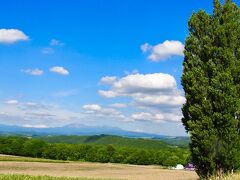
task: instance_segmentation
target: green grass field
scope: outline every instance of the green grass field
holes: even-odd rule
[[[88,178],[74,178],[62,177],[58,177],[42,176],[36,176],[22,175],[18,175],[14,174],[10,175],[6,175],[0,174],[0,180],[117,180],[115,179],[104,179]]]

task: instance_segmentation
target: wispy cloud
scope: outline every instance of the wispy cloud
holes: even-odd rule
[[[142,51],[144,53],[150,50],[151,48],[152,50],[152,46],[148,43],[144,43],[146,44],[142,44],[140,47],[140,48]]]
[[[49,43],[48,47],[42,48],[41,51],[42,54],[46,55],[55,53],[56,48],[59,47],[60,47],[64,46],[64,42],[63,44],[60,40],[54,39],[52,39]]]
[[[24,102],[26,103],[20,103],[18,108],[22,110],[28,110],[26,111],[31,110],[45,110],[50,109],[50,106],[48,105],[46,105],[42,103],[28,102]]]
[[[104,76],[106,77],[102,77],[100,81],[100,84],[105,84],[106,85],[111,84],[117,80],[117,77],[115,76]]]
[[[85,119],[81,113],[72,111],[61,107],[57,104],[46,103],[32,102],[19,102],[15,100],[10,100],[3,103],[0,103],[0,110],[1,108],[0,117],[0,122],[3,122],[7,124],[21,125],[37,126],[39,125],[52,127],[55,126],[59,126],[75,122],[79,120],[80,121]]]
[[[110,106],[116,108],[123,108],[127,107],[127,105],[122,103],[113,103],[115,104],[111,104]]]
[[[47,47],[48,48],[43,48],[41,51],[41,53],[46,55],[49,54],[53,54],[55,52],[53,48]]]
[[[15,43],[19,41],[25,41],[29,40],[29,37],[22,32],[21,30],[15,29],[0,29],[0,43],[10,44]]]
[[[43,75],[44,71],[40,69],[36,68],[34,69],[29,69],[21,70],[21,72],[31,75],[35,76],[39,76]]]
[[[111,108],[105,108],[97,104],[87,104],[82,107],[85,111],[86,109],[86,113],[90,114],[97,117],[116,118],[119,119],[125,119],[125,116],[119,111],[115,109]]]
[[[65,44],[60,41],[61,40],[54,39],[52,39],[49,44],[51,46],[62,46]]]
[[[48,126],[43,124],[38,124],[34,125],[30,124],[26,124],[22,125],[22,127],[33,128],[48,128]]]
[[[53,96],[60,97],[67,97],[72,96],[78,94],[78,90],[74,89],[70,90],[60,91],[53,93]]]
[[[16,100],[9,100],[5,101],[5,104],[12,105],[17,105],[18,103],[18,101]]]

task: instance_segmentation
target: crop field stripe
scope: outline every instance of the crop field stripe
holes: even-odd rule
[[[118,180],[116,179],[107,179],[91,178],[77,178],[63,177],[59,177],[43,176],[32,176],[28,175],[14,174],[0,174],[0,180]]]

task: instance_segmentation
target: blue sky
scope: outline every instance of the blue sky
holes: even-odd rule
[[[30,1],[10,0],[1,2],[0,11],[0,49],[0,124],[6,124],[19,125],[29,127],[52,127],[75,123],[96,126],[114,126],[129,130],[172,135],[186,135],[181,122],[181,105],[185,102],[180,81],[182,70],[184,39],[188,36],[187,22],[193,11],[204,9],[211,14],[212,6],[212,1],[170,0],[166,1],[152,0],[124,0],[118,1],[90,0],[80,1],[74,0]]]

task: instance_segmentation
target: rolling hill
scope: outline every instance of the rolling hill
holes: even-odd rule
[[[118,136],[108,135],[96,135],[92,136],[47,136],[41,137],[41,139],[50,143],[60,143],[81,144],[86,144],[105,145],[109,145],[109,144],[120,147],[129,147],[133,148],[150,149],[156,149],[173,148],[178,147],[187,148],[188,146],[189,141],[185,139],[178,138],[178,141],[174,138],[154,139],[133,138],[122,137]]]

